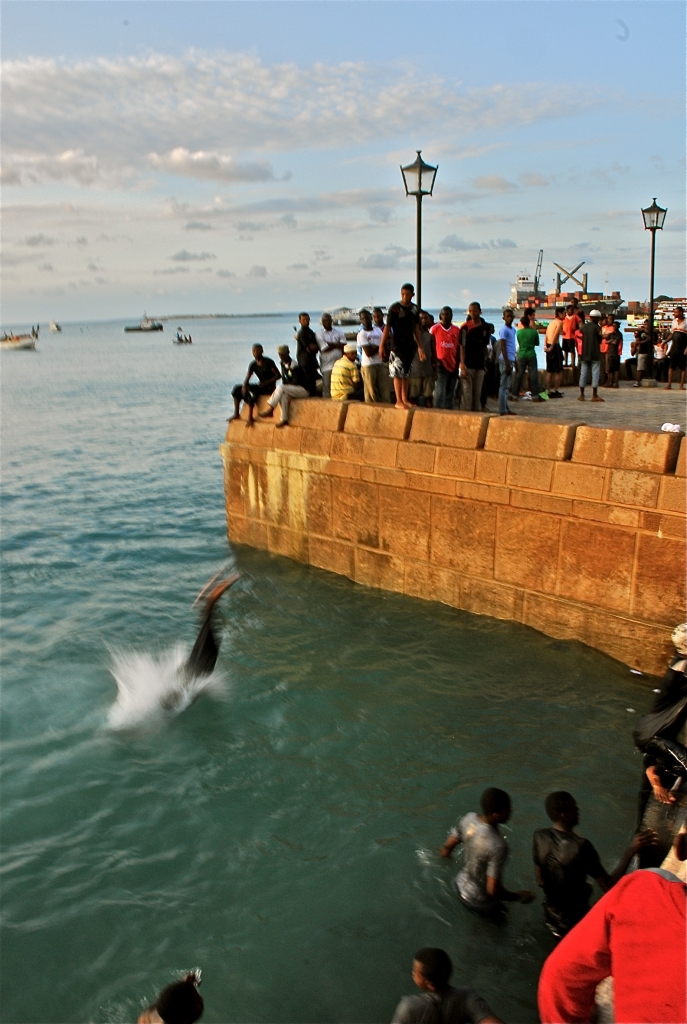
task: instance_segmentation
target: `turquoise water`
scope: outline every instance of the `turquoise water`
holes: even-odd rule
[[[570,788],[582,805],[582,825],[610,867],[631,834],[639,764],[631,748],[632,712],[648,703],[648,688],[622,666],[580,645],[557,642],[522,627],[356,586],[345,579],[226,543],[220,454],[230,384],[242,377],[250,343],[291,341],[293,317],[188,322],[195,345],[173,347],[170,324],[162,335],[124,335],[121,324],[66,325],[62,335],[41,337],[37,353],[2,353],[3,855],[2,1019],[7,1022],[128,1021],[180,969],[202,967],[207,1021],[389,1021],[398,997],[410,992],[412,951],[425,944],[443,945],[456,962],[455,982],[475,985],[507,1022],[536,1021],[536,978],[549,944],[539,904],[511,907],[504,927],[465,913],[449,889],[454,868],[435,853],[457,816],[475,808],[485,785],[501,785],[514,795],[506,884],[532,888],[531,835],[545,821],[541,801],[551,788]],[[204,580],[221,564],[238,566],[243,578],[224,602],[226,628],[215,688],[178,713],[149,714],[146,699],[180,644],[191,647],[196,621],[190,605]],[[117,666],[136,689],[122,729],[111,728],[112,715],[122,711],[111,669]],[[126,650],[144,655],[132,669],[121,660]]]

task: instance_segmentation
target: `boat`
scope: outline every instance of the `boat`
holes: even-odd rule
[[[138,325],[128,326],[124,328],[124,332],[148,332],[163,331],[163,324],[151,318],[150,318],[145,314]]]
[[[0,350],[35,350],[37,334],[11,335],[5,334],[4,338],[0,338]]]
[[[189,335],[187,336],[182,333],[180,328],[176,336],[173,340],[173,344],[178,345],[183,345],[192,344],[192,337]]]
[[[62,328],[60,324],[56,322],[51,322],[49,326],[49,330],[54,333],[58,333],[62,331]]]
[[[540,288],[543,253],[540,249],[534,277],[526,272],[519,273],[515,283],[511,285],[511,294],[505,308],[511,308],[518,317],[527,309],[535,312],[537,319],[547,322],[554,318],[556,308],[571,304],[587,313],[595,308],[605,315],[611,313],[623,319],[627,311],[619,291],[614,291],[609,294],[588,291],[588,273],[581,274],[581,279],[575,276],[585,264],[583,260],[571,271],[554,262],[553,264],[557,269],[555,288],[547,293]],[[563,291],[562,287],[569,279],[580,287],[575,291]]]
[[[367,309],[371,315],[375,307],[372,303],[355,308],[342,306],[330,308],[323,310],[323,314],[328,313],[332,319],[333,325],[338,326],[360,326],[360,310]],[[386,316],[387,306],[380,306],[380,307]]]

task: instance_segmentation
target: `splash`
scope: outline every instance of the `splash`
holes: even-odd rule
[[[174,647],[156,654],[141,652],[115,650],[111,652],[112,660],[111,672],[117,685],[117,697],[108,714],[108,726],[113,729],[129,729],[144,723],[152,724],[169,716],[182,712],[204,692],[219,693],[225,689],[226,678],[218,669],[209,675],[195,676],[189,674],[187,666],[188,651],[182,644]]]

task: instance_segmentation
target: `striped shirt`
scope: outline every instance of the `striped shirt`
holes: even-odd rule
[[[348,398],[349,394],[361,386],[361,376],[358,366],[344,355],[333,365],[331,381],[331,399],[339,401],[344,401]]]

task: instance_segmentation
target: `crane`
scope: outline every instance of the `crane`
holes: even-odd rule
[[[543,255],[543,251],[541,248],[539,251],[538,259],[534,276],[534,293],[535,299],[538,295],[539,285],[542,267]]]

